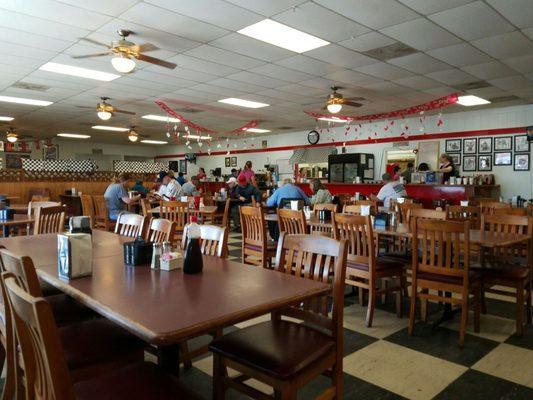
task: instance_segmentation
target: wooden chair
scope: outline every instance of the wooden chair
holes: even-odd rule
[[[37,199],[45,199],[47,198],[49,200],[40,200],[43,201],[49,201],[51,197],[51,193],[50,189],[46,188],[30,188],[28,192],[28,197],[31,201],[35,195],[36,201],[40,201]]]
[[[532,321],[532,275],[533,217],[506,215],[481,215],[481,225],[482,229],[490,232],[523,234],[529,236],[529,244],[496,248],[483,255],[485,260],[489,258],[493,261],[492,265],[487,265],[474,269],[481,273],[483,288],[482,294],[489,292],[504,296],[514,296],[516,303],[516,334],[523,335],[524,309],[526,313],[526,320],[529,325]],[[494,285],[508,287],[514,289],[516,293],[492,288]],[[486,308],[483,300],[483,313]]]
[[[82,194],[80,197],[81,202],[82,206],[82,212],[84,216],[88,216],[90,219],[91,228],[93,228],[95,223],[95,210],[94,208],[93,199],[91,195]]]
[[[200,229],[201,233],[200,242],[202,254],[214,256],[221,258],[227,258],[228,252],[228,228],[211,225],[200,225]],[[185,227],[182,240],[182,248],[185,249],[188,242],[187,229],[188,231],[189,223]]]
[[[30,200],[32,202],[46,202],[50,201],[50,197],[49,196],[33,195]]]
[[[92,196],[94,208],[94,228],[102,228],[107,231],[110,231],[114,228],[115,222],[109,219],[109,214],[106,201],[104,195],[94,195]]]
[[[256,399],[296,399],[298,389],[322,373],[331,379],[331,385],[317,398],[324,399],[343,399],[342,371],[343,349],[343,318],[345,266],[347,250],[346,241],[307,235],[291,235],[281,234],[276,257],[278,272],[294,275],[302,279],[310,279],[326,283],[332,282],[332,289],[329,295],[303,302],[273,314],[271,320],[236,331],[213,341],[209,347],[214,356],[213,373],[213,399],[218,400],[224,399],[226,390],[230,387]],[[251,378],[258,380],[274,388],[274,397],[268,396],[251,387],[245,381]],[[284,320],[283,315],[307,321],[310,325]],[[227,371],[228,367],[243,374],[229,378]],[[331,306],[331,319],[328,313]]]
[[[166,219],[171,221],[175,223],[175,233],[174,240],[180,242],[183,236],[183,231],[185,226],[188,222],[188,218],[191,213],[189,209],[189,205],[187,202],[173,201],[160,201],[160,218]]]
[[[66,207],[64,206],[57,206],[53,207],[37,207],[35,211],[34,218],[34,225],[33,234],[37,234],[58,233],[64,231],[65,227]]]
[[[140,202],[141,207],[142,215],[146,217],[151,215],[149,211],[152,208],[150,202],[148,198],[142,198],[141,197]]]
[[[61,206],[61,202],[43,201],[30,201],[28,204],[28,217],[32,217],[34,214],[36,209],[40,207],[52,207]]]
[[[429,209],[416,208],[414,209],[409,209],[407,213],[407,219],[406,224],[412,224],[414,219],[423,219],[440,220],[444,221],[447,217],[446,211],[431,210]]]
[[[160,219],[151,219],[149,225],[149,229],[146,230],[146,240],[152,242],[156,243],[160,243],[167,242],[174,243],[175,227],[176,223],[166,219],[158,218]]]
[[[418,203],[407,203],[403,202],[405,203],[399,203],[397,204],[398,216],[398,222],[403,223],[408,223],[408,214],[410,210],[417,209],[421,209],[423,208],[422,204]]]
[[[307,234],[308,230],[305,215],[303,210],[295,211],[297,210],[283,209],[277,209],[279,229],[280,234],[284,232],[288,234]]]
[[[422,219],[416,219],[413,223],[413,249],[412,264],[413,268],[409,326],[408,331],[411,336],[414,332],[416,301],[419,297],[424,303],[429,299],[450,304],[457,304],[461,306],[461,319],[459,345],[463,346],[467,324],[470,293],[474,295],[474,331],[479,333],[479,313],[481,294],[481,287],[478,274],[471,274],[469,267],[469,222],[441,221]],[[429,293],[429,289],[438,293]],[[445,294],[452,293],[451,297]],[[464,235],[462,241],[460,235]],[[427,316],[423,315],[424,321]]]
[[[346,204],[345,206],[344,204],[343,211],[341,211],[345,214],[353,214],[360,215],[361,213],[361,206],[359,205],[350,205]]]
[[[494,214],[494,210],[496,209],[500,209],[511,208],[511,204],[502,202],[494,201],[490,201],[492,202],[480,202],[481,213],[484,214]]]
[[[141,362],[119,369],[117,367],[73,385],[76,380],[66,361],[68,352],[61,340],[60,333],[55,325],[49,305],[44,299],[30,295],[19,286],[13,276],[7,273],[4,277],[18,340],[24,372],[24,386],[18,387],[22,393],[17,393],[18,398],[56,399],[54,400],[115,399],[124,398],[126,389],[130,400],[153,398],[192,399],[196,397],[181,388],[175,378],[165,374],[152,363]],[[70,340],[75,341],[71,336]]]
[[[470,229],[479,229],[480,225],[480,220],[481,212],[480,207],[474,206],[446,205],[447,219],[453,221],[468,221],[470,224]]]
[[[231,200],[228,198],[224,203],[224,207],[222,211],[218,210],[215,213],[212,218],[212,223],[220,226],[230,228],[229,223],[229,213],[231,205]]]
[[[120,213],[117,219],[115,227],[115,233],[124,236],[131,237],[135,238],[139,236],[144,237],[144,229],[146,229],[149,218],[145,217],[135,214],[124,212]]]
[[[398,202],[398,199],[394,198],[391,198],[390,200],[389,209],[392,210],[396,210],[398,209],[398,205],[403,204],[413,204],[415,199],[407,197],[404,197],[402,203]]]
[[[337,204],[329,203],[321,203],[319,204],[315,204],[313,207],[313,212],[316,214],[318,211],[323,210],[328,210],[332,212],[336,212],[338,207]]]
[[[240,219],[242,234],[242,263],[247,264],[262,266],[263,268],[272,267],[272,259],[276,253],[276,243],[267,239],[267,231],[263,211],[261,207],[245,206],[241,206],[239,210],[240,212]]]
[[[402,300],[402,292],[406,290],[402,262],[388,258],[377,257],[375,247],[373,230],[370,216],[363,216],[343,214],[335,214],[333,231],[335,239],[347,239],[348,253],[346,265],[346,284],[360,288],[360,298],[363,290],[369,290],[369,299],[365,325],[371,328],[377,297],[379,295],[397,291],[396,305],[398,317],[402,316],[403,307]],[[383,279],[391,279],[395,278],[400,282],[394,286],[378,288],[378,282]]]
[[[378,202],[374,200],[356,200],[355,202],[354,200],[354,205],[365,206],[371,206],[370,211],[372,215],[376,213],[378,209]]]
[[[506,207],[504,208],[493,208],[492,210],[492,214],[495,215],[502,215],[521,216],[528,216],[528,210],[525,208],[510,207]]]

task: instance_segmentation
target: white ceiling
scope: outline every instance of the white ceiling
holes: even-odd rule
[[[342,94],[367,98],[362,109],[348,109],[348,113],[361,115],[406,107],[457,91],[456,86],[484,80],[489,86],[466,92],[492,98],[514,95],[516,99],[490,105],[500,106],[533,102],[533,6],[531,0],[315,0],[111,0],[0,0],[0,94],[54,101],[48,108],[0,103],[0,115],[10,115],[16,118],[12,123],[21,134],[45,138],[60,132],[90,133],[95,141],[126,142],[125,134],[90,130],[90,125],[100,122],[93,111],[81,109],[75,106],[95,106],[99,96],[111,96],[113,105],[138,113],[134,118],[117,114],[108,124],[118,126],[137,125],[140,132],[154,139],[165,138],[164,124],[140,119],[143,114],[164,114],[153,102],[157,99],[170,99],[168,104],[176,108],[193,107],[198,113],[181,112],[186,117],[213,130],[231,130],[254,118],[261,120],[260,127],[278,133],[310,128],[315,124],[302,110],[319,110],[332,84],[343,86]],[[115,31],[120,28],[131,29],[136,35],[129,38],[136,43],[151,42],[161,49],[148,54],[179,64],[174,71],[138,61],[135,72],[108,83],[45,72],[37,69],[46,62],[57,62],[115,73],[108,57],[75,60],[69,56],[98,52],[100,48],[78,39],[86,37],[107,43],[117,38]],[[241,35],[235,31],[268,17],[329,41],[329,45],[300,55]],[[399,42],[415,48],[418,53],[382,61],[360,53]],[[217,103],[223,97],[237,97],[271,104],[265,108],[252,110]],[[39,91],[15,88],[14,83],[46,85],[47,90]],[[458,105],[445,111],[459,110]]]

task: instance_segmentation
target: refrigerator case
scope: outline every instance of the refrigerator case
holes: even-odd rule
[[[329,183],[353,183],[358,176],[362,182],[372,181],[374,178],[374,155],[366,153],[353,153],[349,154],[345,154],[331,155],[328,157]]]

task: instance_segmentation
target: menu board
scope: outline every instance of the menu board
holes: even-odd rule
[[[438,168],[439,159],[440,153],[440,143],[437,139],[433,141],[422,141],[418,143],[418,147],[417,162],[419,166],[422,162],[428,164],[430,170],[434,170]]]

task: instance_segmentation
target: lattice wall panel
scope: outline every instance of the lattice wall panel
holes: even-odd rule
[[[117,172],[140,173],[152,173],[156,174],[163,170],[168,170],[169,166],[168,162],[158,162],[154,163],[135,161],[114,161],[114,170]]]
[[[22,167],[25,171],[38,172],[93,172],[98,169],[97,165],[94,161],[90,160],[48,160],[26,159],[22,159]]]

